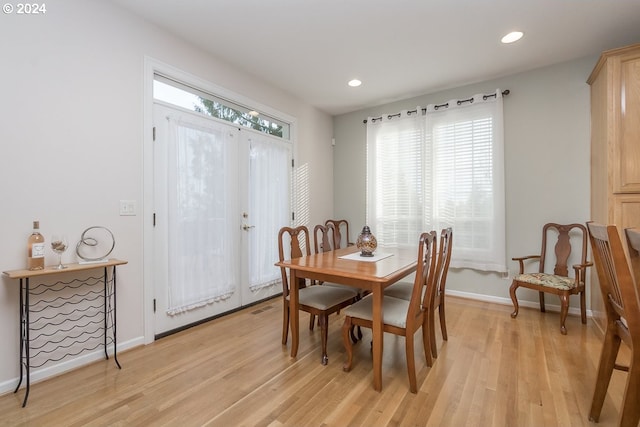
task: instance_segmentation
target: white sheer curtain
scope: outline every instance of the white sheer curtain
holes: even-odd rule
[[[437,230],[451,226],[454,231],[451,266],[501,272],[506,272],[505,225],[504,144],[503,135],[503,100],[501,91],[497,90],[493,95],[478,94],[466,100],[450,100],[445,106],[428,105],[426,113],[426,150],[431,156],[430,162],[433,180],[425,196],[425,211],[427,223]]]
[[[290,144],[279,141],[265,135],[251,135],[249,139],[250,161],[249,172],[251,224],[255,226],[249,234],[249,264],[250,280],[249,287],[253,291],[280,281],[280,270],[273,264],[278,258],[278,247],[277,240],[279,229],[284,225],[290,223],[291,199],[290,191],[291,157]]]
[[[367,205],[366,220],[380,245],[389,246],[417,246],[419,236],[424,229],[423,196],[425,183],[423,178],[424,118],[420,113],[421,109],[418,107],[412,114],[405,110],[398,115],[388,115],[378,118],[370,118],[367,122]]]
[[[214,124],[206,127],[169,118],[169,159],[177,159],[168,165],[168,267],[169,277],[168,314],[175,314],[225,298],[232,294],[239,280],[238,255],[238,239],[233,237],[240,225],[234,223],[238,211],[237,188],[237,176],[234,165],[238,165],[238,132],[230,126]]]
[[[452,227],[454,234],[451,266],[501,272],[506,271],[505,245],[504,158],[502,95],[499,89],[494,94],[486,95],[480,94],[468,99],[450,101],[445,103],[375,118],[369,118],[367,122],[367,221],[381,244],[386,245],[416,244],[420,232]]]

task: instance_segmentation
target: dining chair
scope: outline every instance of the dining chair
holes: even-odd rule
[[[446,325],[445,304],[445,290],[448,272],[451,259],[453,234],[451,227],[442,230],[440,236],[440,241],[438,251],[438,263],[436,269],[435,285],[433,288],[434,295],[430,298],[430,305],[428,313],[428,326],[431,343],[430,347],[434,358],[437,358],[437,348],[435,338],[435,311],[438,310],[440,327],[443,340],[448,342],[448,337]]]
[[[430,340],[430,346],[433,358],[437,358],[437,348],[435,338],[435,311],[438,310],[439,316],[441,333],[444,341],[448,340],[446,324],[445,305],[445,290],[452,249],[452,228],[449,227],[441,230],[435,274],[435,286],[433,286],[433,295],[428,298],[429,304],[427,317],[428,329]],[[413,283],[404,281],[393,284],[384,290],[385,295],[406,300],[410,300],[412,295]]]
[[[509,291],[514,307],[511,317],[515,319],[519,311],[519,306],[516,295],[516,291],[519,287],[523,287],[538,291],[541,312],[545,312],[545,293],[557,294],[561,303],[560,314],[560,330],[563,335],[567,333],[565,323],[568,312],[570,296],[578,294],[580,298],[581,322],[586,325],[585,284],[586,268],[593,264],[587,261],[587,231],[585,226],[581,224],[571,224],[565,225],[553,223],[543,225],[542,234],[542,246],[540,254],[511,258],[519,263],[519,274],[515,276],[510,287]],[[539,272],[525,273],[525,263],[531,261],[538,262]],[[574,272],[571,278],[568,265],[574,248],[577,252],[577,263],[572,266]],[[550,251],[553,237],[557,239],[552,251]],[[551,266],[554,266],[551,273]]]
[[[327,349],[328,327],[328,316],[348,306],[357,300],[357,290],[338,287],[317,285],[312,282],[307,286],[306,280],[302,278],[294,285],[299,287],[299,309],[312,315],[309,328],[313,330],[313,316],[317,316],[321,329],[321,338],[322,352],[321,361],[324,366],[328,363]],[[284,227],[280,229],[278,236],[279,257],[280,263],[286,259],[293,259],[305,256],[311,256],[310,238],[308,228],[304,226]],[[298,313],[291,313],[289,301],[290,285],[286,267],[281,267],[281,273],[283,289],[283,316],[282,345],[287,344],[290,319],[290,315],[298,315]],[[289,246],[285,241],[286,237],[289,241]]]
[[[428,306],[427,298],[430,291],[423,292],[423,287],[434,287],[435,258],[436,232],[422,233],[419,240],[417,268],[411,297],[410,301],[383,295],[383,331],[405,337],[405,345],[407,369],[409,378],[409,388],[412,393],[417,393],[414,351],[414,336],[416,331],[422,327],[423,345],[427,366],[432,366],[432,359],[428,334],[425,324],[426,307]],[[372,329],[373,313],[373,297],[369,295],[344,310],[345,318],[342,330],[347,359],[342,369],[347,372],[351,370],[353,358],[353,348],[350,339],[350,330],[355,325]]]
[[[314,227],[314,250],[316,254],[333,250],[335,245],[334,242],[335,235],[334,226],[331,222],[324,225],[319,224]]]
[[[319,224],[314,227],[314,250],[316,254],[333,250],[334,238],[335,237],[333,224],[330,223],[326,225]],[[342,287],[356,291],[359,296],[363,296],[363,291],[346,285],[330,282],[321,282],[321,284],[326,284],[326,285]]]
[[[314,239],[314,250],[316,254],[331,251],[333,250],[332,242],[335,236],[333,224],[330,223],[326,225],[319,224],[315,226],[313,235]],[[360,289],[354,288],[347,285],[331,282],[318,281],[317,284],[344,288],[356,293],[356,297],[359,301],[364,295],[364,291]],[[355,342],[362,338],[361,328],[358,328],[357,336],[352,329],[352,340]]]
[[[603,225],[588,221],[587,226],[599,283],[607,318],[605,335],[600,357],[595,388],[589,415],[589,421],[598,422],[611,377],[614,369],[628,372],[626,385],[620,408],[619,427],[638,427],[640,420],[640,305],[637,285],[640,280],[640,230],[625,229],[631,270],[616,225]],[[621,341],[631,348],[629,366],[622,366],[616,363]]]
[[[316,254],[331,251],[333,250],[332,243],[334,238],[333,225],[331,224],[325,225],[319,224],[314,227],[314,231],[313,235],[314,239],[314,250]],[[359,297],[360,295],[360,290],[346,285],[330,282],[317,281],[317,284],[340,287],[356,292]]]
[[[334,234],[334,249],[339,249],[343,247],[355,245],[350,240],[349,228],[349,224],[347,220],[343,219],[330,219],[325,222],[325,226],[330,224],[333,226]]]

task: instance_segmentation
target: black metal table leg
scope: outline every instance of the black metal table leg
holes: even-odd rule
[[[20,336],[20,355],[19,359],[20,363],[19,381],[13,393],[17,393],[25,376],[25,396],[22,405],[23,409],[26,405],[28,399],[30,388],[30,359],[29,348],[30,344],[29,333],[29,277],[20,279]]]
[[[116,281],[116,268],[114,265],[112,270],[113,290],[113,310],[112,325],[113,333],[114,355],[114,359],[119,369],[122,369],[120,364],[117,358],[117,334],[116,323],[117,319],[116,306],[116,290],[117,286]],[[106,330],[105,333],[106,336]]]

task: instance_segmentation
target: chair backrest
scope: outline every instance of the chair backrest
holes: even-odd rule
[[[429,290],[435,286],[436,249],[437,233],[434,231],[422,233],[419,241],[417,265],[412,293],[407,314],[407,323],[412,318],[417,318],[425,310],[427,306]]]
[[[438,258],[436,270],[436,276],[435,278],[436,284],[433,291],[437,294],[444,294],[449,266],[451,258],[452,246],[452,228],[449,227],[441,230],[440,238],[440,242],[438,250]]]
[[[309,231],[306,226],[299,226],[294,228],[290,227],[282,227],[278,234],[279,262],[281,262],[287,259],[293,259],[311,255]],[[289,286],[286,268],[281,267],[281,273],[283,288],[283,297],[289,296]],[[305,287],[306,280],[300,278],[299,283],[299,288]],[[286,247],[288,250],[284,251]],[[288,246],[286,240],[288,240]]]
[[[626,228],[625,232],[631,270],[635,281],[636,288],[636,292],[640,294],[640,290],[638,288],[640,285],[640,229],[634,228]]]
[[[621,336],[626,340],[630,338],[640,339],[640,311],[635,282],[630,270],[618,230],[615,225],[603,225],[588,221],[587,225],[595,264],[597,270],[599,283],[609,323],[614,323],[624,329],[628,329],[630,337],[626,334]],[[637,258],[637,249],[630,247],[631,259]],[[637,238],[633,232],[629,245],[637,245]],[[620,317],[624,318],[624,322],[621,321]]]
[[[625,232],[634,287],[634,291],[636,298],[634,303],[631,290],[625,291],[631,295],[627,298],[633,301],[625,303],[625,311],[628,313],[626,318],[630,330],[634,331],[634,337],[640,341],[640,282],[640,229],[630,228],[626,228]]]
[[[581,224],[569,224],[565,225],[553,223],[544,224],[542,235],[542,247],[539,268],[539,272],[545,272],[545,262],[548,258],[555,259],[555,265],[552,273],[559,276],[569,277],[569,261],[572,253],[571,234],[577,234],[581,242],[580,255],[580,259],[573,264],[586,264],[587,260],[587,231],[585,226]],[[557,235],[557,242],[555,243],[554,250],[555,257],[550,257],[548,253],[547,241],[555,232]]]
[[[332,243],[335,237],[334,226],[330,223],[326,225],[319,224],[314,227],[314,250],[316,254],[318,253],[330,251],[332,250],[334,245]]]
[[[334,249],[340,249],[341,247],[345,247],[352,244],[350,240],[349,228],[349,224],[347,220],[343,219],[338,220],[336,219],[330,219],[325,222],[325,226],[331,224],[334,228]]]

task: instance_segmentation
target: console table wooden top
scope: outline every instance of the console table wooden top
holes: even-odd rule
[[[64,269],[55,269],[56,265],[45,266],[45,268],[41,270],[31,270],[25,269],[4,271],[3,274],[12,279],[20,279],[46,275],[59,274],[72,272],[120,265],[127,264],[127,261],[116,259],[109,259],[104,261],[81,263],[72,263],[64,264],[66,268]]]

